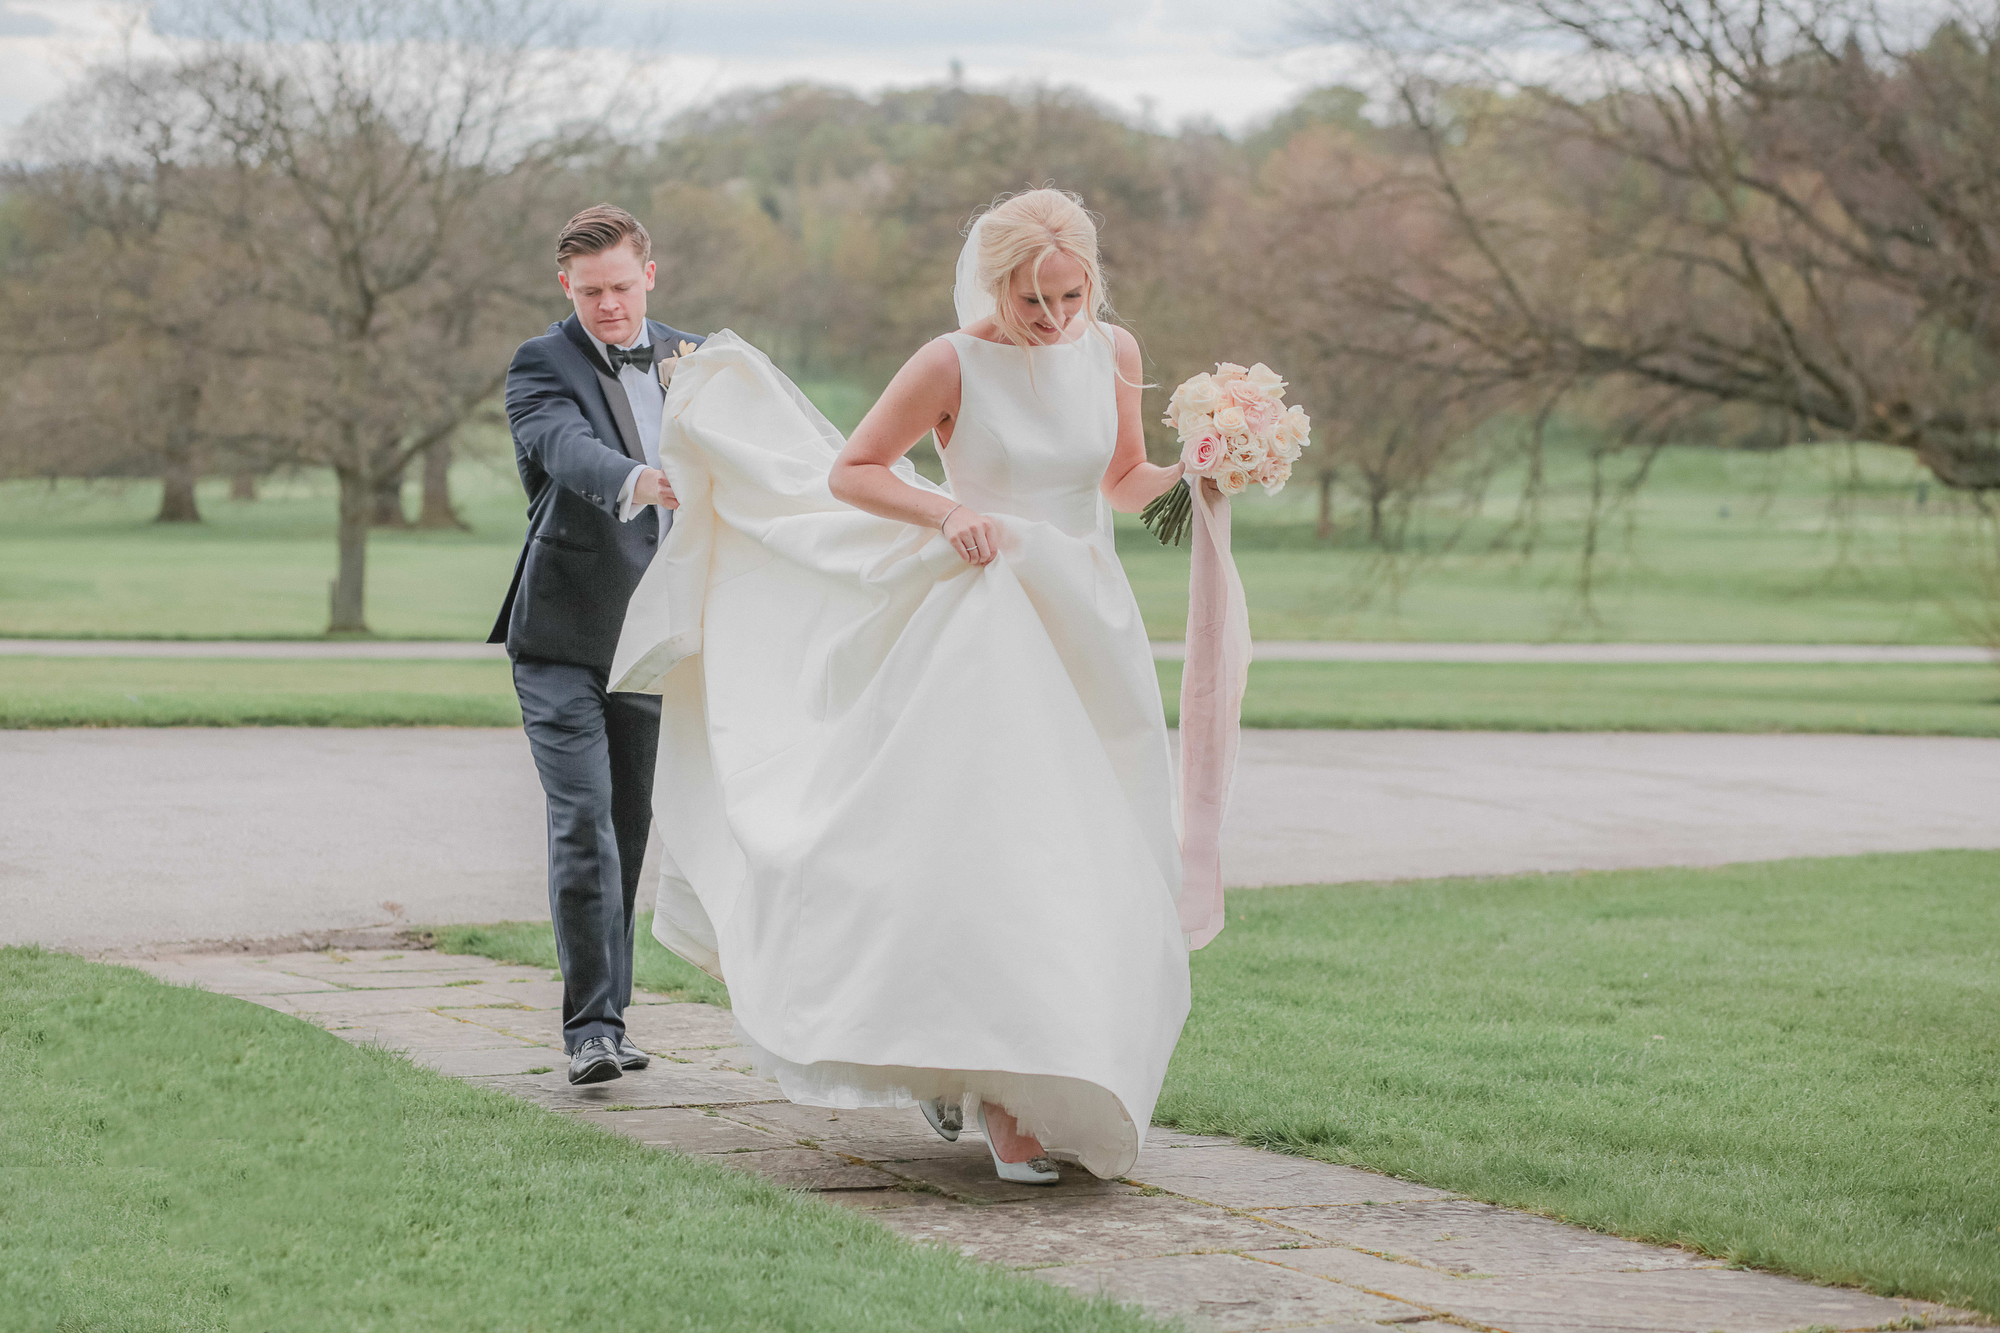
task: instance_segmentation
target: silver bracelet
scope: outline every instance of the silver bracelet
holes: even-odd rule
[[[963,507],[962,502],[953,506],[938,522],[938,526],[941,533],[943,532],[945,524],[957,509]]]

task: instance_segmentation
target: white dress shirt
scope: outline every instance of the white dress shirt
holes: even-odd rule
[[[618,518],[628,522],[645,506],[633,503],[633,495],[640,472],[646,467],[659,468],[658,439],[662,423],[664,391],[657,378],[629,364],[618,366],[618,379],[632,409],[646,463],[634,466],[622,485],[618,499]],[[649,346],[650,334],[643,321],[638,337],[624,348]],[[608,366],[607,345],[585,329],[587,335]]]

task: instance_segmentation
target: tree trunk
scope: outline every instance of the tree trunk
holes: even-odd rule
[[[1387,494],[1386,487],[1371,483],[1369,494],[1369,542],[1377,547],[1384,545],[1383,504]]]
[[[191,458],[168,455],[162,474],[163,487],[161,505],[155,521],[161,523],[197,523],[201,521],[195,490],[196,479]]]
[[[1330,541],[1333,535],[1332,494],[1335,474],[1332,469],[1320,471],[1318,478],[1318,509],[1316,527],[1316,538],[1321,542]]]
[[[437,441],[424,451],[421,509],[416,524],[418,528],[469,530],[469,526],[454,509],[450,496],[449,473],[452,457],[452,445],[448,438]]]
[[[258,498],[257,473],[246,470],[242,470],[232,473],[229,496],[230,500],[243,502],[254,501]]]
[[[409,526],[402,502],[403,471],[399,469],[394,472],[380,477],[372,488],[369,516],[370,525],[379,528],[405,528]]]
[[[328,634],[368,634],[364,616],[366,547],[369,522],[378,492],[365,475],[347,470],[337,470],[339,485],[338,548],[338,573],[330,588],[330,615]]]
[[[156,523],[200,522],[195,489],[198,477],[195,428],[201,393],[199,384],[185,384],[176,389],[170,398],[162,467],[162,500]]]

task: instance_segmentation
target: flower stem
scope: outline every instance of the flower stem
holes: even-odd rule
[[[1188,488],[1196,479],[1188,478],[1172,487],[1145,507],[1141,514],[1142,523],[1153,533],[1162,545],[1178,545],[1187,534],[1191,524],[1191,494]]]

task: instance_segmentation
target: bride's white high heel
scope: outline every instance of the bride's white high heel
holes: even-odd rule
[[[979,1128],[986,1141],[999,1178],[1012,1183],[1039,1185],[1054,1185],[1060,1181],[1060,1170],[1053,1160],[1045,1156],[1016,1163],[1005,1162],[999,1156],[992,1136],[987,1127],[983,1101],[978,1112]]]
[[[940,1137],[949,1142],[957,1142],[963,1127],[963,1112],[962,1103],[941,1098],[919,1100],[919,1106],[929,1124]]]

